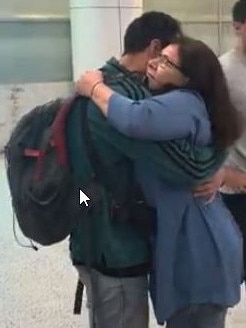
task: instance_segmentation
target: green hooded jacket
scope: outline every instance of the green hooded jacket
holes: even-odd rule
[[[89,100],[88,107],[88,115],[91,134],[100,159],[107,169],[107,174],[102,174],[101,185],[102,201],[100,206],[92,209],[86,219],[81,221],[77,229],[71,234],[70,241],[71,258],[74,264],[84,264],[89,262],[94,267],[102,271],[109,269],[123,269],[140,266],[149,263],[150,255],[149,242],[128,222],[120,222],[111,216],[111,196],[107,187],[108,182],[120,201],[124,203],[128,198],[133,179],[133,160],[137,158],[150,161],[163,176],[163,177],[171,182],[193,186],[203,181],[216,172],[226,158],[226,153],[217,151],[211,147],[195,148],[188,144],[185,140],[166,142],[141,141],[128,138],[124,136],[111,127],[95,105]],[[143,99],[152,96],[143,82],[142,76],[129,72],[113,58],[107,62],[103,69],[104,73],[113,76],[109,81],[108,85],[117,92],[135,100]],[[68,123],[67,137],[71,149],[70,153],[71,159],[75,165],[77,177],[86,184],[91,177],[93,171],[84,155],[73,151],[73,147],[80,136],[76,135],[76,131],[73,127],[79,123],[75,113]]]

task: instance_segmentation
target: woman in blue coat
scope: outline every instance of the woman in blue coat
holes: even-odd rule
[[[239,231],[230,213],[224,205],[219,194],[208,204],[205,199],[195,198],[189,187],[174,185],[160,177],[152,164],[139,159],[135,164],[137,178],[149,204],[157,209],[156,227],[153,242],[153,270],[150,280],[150,291],[156,317],[159,324],[167,323],[167,328],[224,328],[226,310],[240,301],[240,288],[242,269],[242,243]],[[167,140],[186,139],[194,146],[210,145],[217,147],[218,151],[230,147],[240,135],[240,127],[238,115],[231,103],[222,69],[214,53],[203,42],[187,38],[180,38],[164,49],[158,58],[150,63],[148,69],[148,80],[151,88],[168,87],[169,91],[154,97],[139,102],[133,101],[117,94],[103,84],[103,77],[99,71],[88,72],[82,76],[77,85],[78,92],[91,98],[113,126],[128,137],[150,140]]]

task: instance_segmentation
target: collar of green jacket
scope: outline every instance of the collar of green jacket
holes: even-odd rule
[[[111,74],[117,74],[118,72],[118,79],[121,75],[123,78],[128,77],[132,80],[132,81],[137,83],[138,85],[139,83],[143,86],[147,87],[147,85],[145,85],[146,78],[145,74],[140,73],[136,71],[129,71],[127,68],[120,64],[119,59],[118,61],[115,57],[111,57],[102,68],[102,71],[108,72]]]
[[[74,263],[83,264],[90,262],[93,267],[100,268],[104,267],[109,268],[132,268],[149,262],[149,247],[147,242],[131,224],[118,221],[112,214],[112,210],[110,200],[110,195],[104,183],[101,187],[102,195],[102,200],[100,204],[92,208],[89,217],[82,218],[77,229],[71,234],[70,245],[71,255]],[[89,100],[87,108],[91,135],[92,136],[99,155],[108,169],[109,173],[106,177],[105,183],[110,183],[117,198],[124,201],[126,196],[129,197],[128,189],[132,184],[132,163],[122,150],[118,150],[112,143],[116,142],[122,145],[123,149],[130,149],[127,142],[124,148],[123,143],[125,138],[121,135],[107,123],[96,107]],[[81,136],[80,125],[80,112],[83,108],[74,108],[69,118],[67,126],[67,136],[70,153],[69,151],[71,161],[74,168],[75,177],[82,184],[86,184],[91,177],[92,172]],[[103,71],[112,76],[117,76],[110,84],[114,89],[120,93],[125,94],[129,91],[129,96],[134,99],[142,99],[150,95],[148,91],[142,84],[140,77],[127,71],[118,63],[116,59],[110,59],[102,69]],[[86,221],[90,223],[90,234],[86,228]],[[88,244],[90,244],[90,250],[88,253]],[[142,268],[137,274],[142,274]]]

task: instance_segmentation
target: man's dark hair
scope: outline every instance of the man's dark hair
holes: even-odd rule
[[[170,43],[173,38],[180,34],[182,34],[180,25],[178,21],[169,15],[162,12],[151,11],[143,14],[139,17],[134,20],[128,27],[125,34],[124,39],[124,54],[129,53],[135,53],[143,51],[149,46],[152,40],[156,39],[160,40],[162,47],[166,46]]]
[[[233,21],[236,22],[245,23],[246,21],[246,0],[238,0],[234,5],[232,11]]]

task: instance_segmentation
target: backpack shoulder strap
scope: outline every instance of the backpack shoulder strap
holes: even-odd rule
[[[103,172],[100,174],[105,174],[103,173],[107,171],[99,156],[93,141],[92,135],[91,135],[89,126],[88,117],[88,106],[89,98],[87,98],[82,96],[78,96],[74,98],[72,105],[72,110],[76,113],[74,113],[76,117],[76,121],[79,120],[80,124],[78,127],[80,130],[80,135],[84,145],[88,158],[88,160],[91,166],[91,177],[96,179],[96,180],[100,181],[100,176],[97,172]]]

